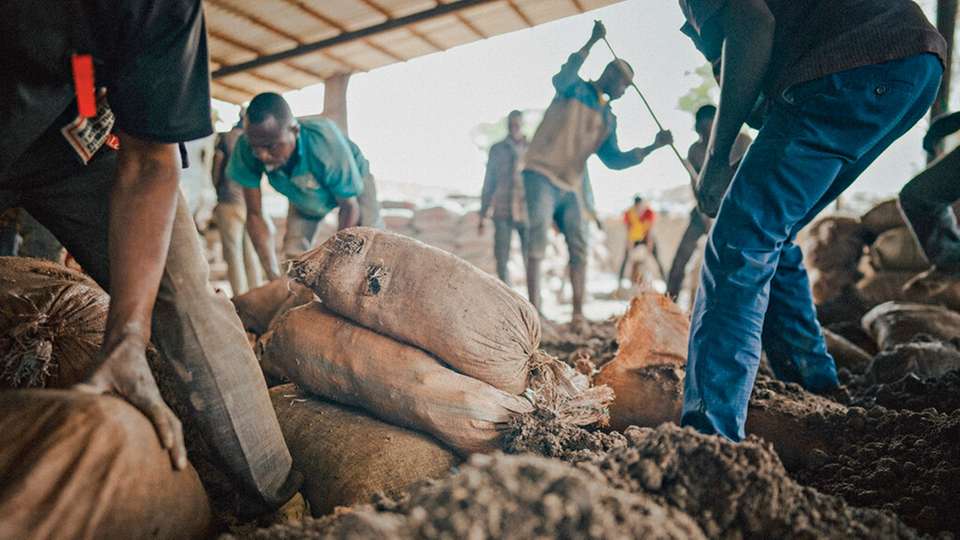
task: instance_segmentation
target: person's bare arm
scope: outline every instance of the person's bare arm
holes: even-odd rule
[[[337,200],[339,206],[338,225],[338,230],[342,230],[348,228],[358,226],[360,218],[360,209],[358,201],[356,197],[350,197]]]
[[[280,277],[279,263],[277,258],[273,232],[262,210],[262,196],[260,188],[244,188],[243,190],[247,213],[246,228],[250,236],[251,241],[269,280],[273,280]]]
[[[729,5],[718,14],[718,20],[711,23],[721,25],[711,31],[721,31],[724,37],[721,79],[721,94],[717,114],[700,177],[698,189],[701,208],[708,216],[715,216],[730,178],[729,158],[733,144],[760,96],[763,82],[768,72],[776,22],[765,0],[743,0],[734,7]]]
[[[180,159],[177,144],[152,143],[121,133],[116,180],[110,196],[110,208],[108,242],[111,299],[99,367],[85,382],[77,386],[78,390],[96,393],[115,392],[143,412],[155,426],[163,447],[169,451],[175,467],[181,470],[187,462],[180,422],[163,401],[146,360],[146,348],[151,336],[151,317],[166,261],[177,203]]]

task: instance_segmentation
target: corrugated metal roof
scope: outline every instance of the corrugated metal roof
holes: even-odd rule
[[[615,3],[621,0],[204,0],[209,41],[214,98],[239,104],[264,91],[289,91],[321,82],[332,75],[367,71],[489,37],[530,27]]]

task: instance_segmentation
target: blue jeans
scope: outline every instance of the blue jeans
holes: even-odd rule
[[[943,70],[935,55],[923,54],[909,58],[850,70],[791,87],[777,99],[760,133],[743,160],[725,196],[708,241],[692,318],[681,423],[706,433],[719,434],[737,442],[744,437],[748,405],[763,348],[777,377],[818,393],[838,386],[835,363],[826,348],[815,313],[810,287],[799,247],[794,242],[797,232],[832,202],[891,144],[923,117],[936,96]]]

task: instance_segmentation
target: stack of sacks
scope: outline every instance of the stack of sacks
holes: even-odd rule
[[[861,276],[858,265],[863,253],[865,233],[864,228],[859,219],[839,216],[829,216],[817,220],[806,230],[800,244],[809,273],[815,302],[822,305],[839,298],[844,292],[854,285]]]
[[[535,393],[528,389],[531,370],[547,361],[537,350],[541,332],[538,314],[528,302],[495,278],[455,256],[402,235],[366,228],[343,230],[316,249],[293,261],[289,277],[312,290],[319,300],[282,314],[258,344],[258,353],[265,370],[282,374],[305,392],[346,407],[339,415],[363,415],[363,423],[375,422],[381,432],[385,426],[406,434],[416,431],[432,435],[433,447],[409,436],[410,445],[392,445],[375,459],[390,461],[414,451],[436,454],[437,439],[459,455],[500,450],[505,429],[517,416],[534,411]],[[309,456],[315,451],[302,451],[292,434],[303,432],[302,426],[326,425],[325,420],[308,421],[303,418],[318,412],[301,412],[296,419],[277,410],[297,469],[305,472],[308,485],[323,473]],[[323,449],[323,453],[341,455],[351,470],[360,466],[353,454],[339,447]],[[369,457],[362,467],[374,470]]]
[[[903,290],[904,285],[917,274],[928,269],[929,265],[903,218],[894,198],[880,203],[862,216],[861,220],[865,228],[869,245],[867,262],[861,266],[865,275],[857,284],[857,295],[865,307],[869,308],[887,301],[899,301],[906,300]]]

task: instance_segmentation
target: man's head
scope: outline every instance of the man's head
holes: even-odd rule
[[[634,208],[638,211],[642,211],[646,209],[646,203],[642,196],[636,195],[634,198]]]
[[[247,108],[244,120],[244,128],[248,143],[256,158],[271,170],[284,166],[289,160],[296,148],[299,126],[294,117],[287,102],[277,93],[261,93],[252,100]]]
[[[523,113],[518,110],[513,110],[508,115],[507,119],[508,127],[508,131],[510,138],[517,140],[521,139],[522,135],[523,119]]]
[[[695,114],[695,130],[701,138],[705,139],[709,138],[713,123],[717,110],[716,106],[710,105],[705,105],[700,107]]]
[[[601,90],[612,100],[617,99],[623,95],[626,89],[631,83],[634,76],[634,72],[631,66],[625,61],[618,59],[609,63],[604,70],[597,82]]]

